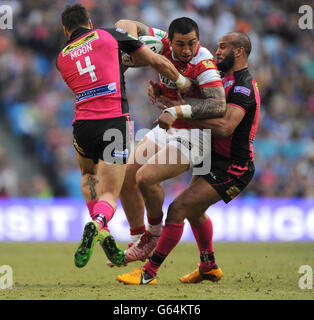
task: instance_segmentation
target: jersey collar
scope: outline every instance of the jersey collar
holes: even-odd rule
[[[236,75],[244,73],[248,71],[248,67],[246,67],[244,68],[233,72],[234,75]]]
[[[194,56],[195,58],[197,56],[201,47],[200,43],[199,42],[197,50]]]
[[[81,36],[93,30],[87,28],[81,27],[72,32],[70,39],[68,40],[66,44],[69,44],[70,43]]]

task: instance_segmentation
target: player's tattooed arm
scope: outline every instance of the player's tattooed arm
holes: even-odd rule
[[[137,30],[138,36],[143,36],[150,35],[149,28],[148,26],[140,22],[136,21],[133,22],[135,22],[137,26]]]
[[[192,111],[191,118],[212,118],[223,117],[226,111],[226,105],[225,92],[223,87],[206,87],[201,89],[202,99],[199,99],[186,97],[185,100],[187,104],[191,105]]]
[[[118,28],[122,29],[126,31],[133,36],[136,37],[147,35],[150,35],[149,28],[149,27],[142,23],[138,21],[136,21],[123,19],[121,20],[120,20],[115,23],[115,27]]]
[[[98,179],[95,178],[91,176],[88,176],[87,181],[82,186],[83,188],[87,188],[88,191],[87,192],[89,191],[90,195],[90,200],[97,200],[98,198],[97,193],[96,186],[99,182]]]
[[[220,119],[224,117],[226,112],[226,107],[225,92],[223,87],[215,87],[206,87],[201,89],[202,99],[186,97],[183,99],[179,93],[178,98],[177,105],[168,107],[158,106],[164,111],[155,122],[157,125],[157,122],[162,129],[168,130],[177,118],[184,118],[189,121],[201,121],[203,118],[208,120],[218,118]],[[162,97],[158,98],[163,104]]]

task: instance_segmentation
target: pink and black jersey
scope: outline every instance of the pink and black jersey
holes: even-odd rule
[[[253,142],[255,138],[259,122],[260,106],[260,97],[256,81],[251,75],[247,67],[236,72],[223,78],[223,82],[225,90],[227,104],[229,104],[242,109],[245,113],[245,115],[233,133],[233,134],[227,137],[212,136],[212,159],[216,156],[222,156],[231,160],[240,161],[253,161],[254,159]]]
[[[76,96],[75,109],[75,120],[86,120],[114,118],[129,114],[128,102],[125,94],[124,77],[121,68],[122,63],[120,50],[129,54],[141,48],[144,44],[129,35],[124,31],[119,29],[96,29],[92,30],[84,28],[79,28],[72,33],[71,37],[66,46],[59,54],[57,60],[57,67],[66,83]]]
[[[174,55],[167,32],[154,28],[150,28],[150,34],[155,37],[161,40],[163,44],[163,48],[162,55],[169,59],[181,74],[186,77],[190,78],[193,82],[199,84],[193,98],[201,98],[201,94],[200,90],[205,87],[222,86],[222,81],[215,62],[212,55],[209,50],[201,46],[199,46],[195,55],[188,63],[184,63],[178,60]],[[160,85],[165,96],[173,100],[177,99],[177,89],[175,83],[166,77],[160,75]],[[176,128],[196,128],[180,118],[179,119],[174,122],[173,127]]]

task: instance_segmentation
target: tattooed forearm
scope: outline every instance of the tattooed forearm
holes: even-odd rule
[[[115,23],[115,28],[119,28],[124,30],[134,37],[137,37],[146,35],[150,35],[149,28],[149,27],[142,23],[137,21],[129,20],[125,19],[121,19]]]
[[[135,22],[137,26],[137,30],[138,36],[141,36],[150,35],[149,28],[148,26],[140,22],[136,21]]]
[[[99,182],[98,179],[95,178],[91,176],[88,176],[87,182],[82,185],[83,188],[89,188],[90,194],[91,201],[92,200],[97,200],[97,195],[96,186]]]
[[[186,103],[190,104],[192,107],[192,118],[212,118],[223,117],[226,111],[226,107],[225,92],[223,87],[206,87],[201,89],[202,99],[190,98],[185,98]]]

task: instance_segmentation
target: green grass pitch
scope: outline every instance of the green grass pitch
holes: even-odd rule
[[[301,265],[309,265],[314,268],[314,243],[215,243],[216,261],[224,272],[223,278],[217,283],[205,281],[199,284],[183,284],[179,282],[179,277],[194,270],[199,260],[197,247],[195,243],[180,243],[166,260],[159,271],[157,286],[127,286],[120,283],[115,279],[118,274],[128,272],[144,263],[132,263],[125,267],[111,269],[105,265],[106,257],[98,244],[91,259],[85,268],[79,269],[74,266],[73,256],[77,246],[77,243],[0,243],[0,265],[10,265],[13,270],[13,289],[0,289],[0,300],[39,300],[43,299],[56,300],[66,299],[75,300],[146,300],[226,300],[270,300],[274,299],[285,300],[305,300],[314,299],[314,289],[300,290],[298,283],[301,276],[298,272]],[[121,244],[124,249],[127,244]]]

